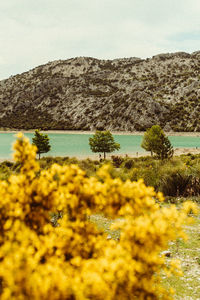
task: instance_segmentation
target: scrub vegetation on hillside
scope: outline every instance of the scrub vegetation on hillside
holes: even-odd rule
[[[136,131],[143,131],[155,124],[159,125],[166,131],[184,131],[189,132],[200,131],[199,119],[200,105],[200,50],[191,54],[183,52],[160,54],[146,59],[134,58],[136,57],[110,60],[101,60],[89,57],[79,57],[66,60],[60,60],[51,62],[5,80],[0,81],[0,128],[32,129],[36,128],[47,129],[85,130]]]

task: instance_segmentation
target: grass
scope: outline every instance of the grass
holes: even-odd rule
[[[107,235],[107,236],[108,239],[113,238],[111,239],[118,240],[120,237],[120,231],[118,230],[110,230],[110,226],[115,222],[113,220],[106,218],[103,215],[97,214],[90,216],[90,221],[94,223],[99,229],[104,230],[104,231]]]
[[[199,216],[195,219],[195,223],[190,225],[185,228],[185,230],[188,236],[188,240],[184,241],[180,240],[174,243],[172,243],[169,249],[171,253],[169,260],[174,259],[178,259],[180,260],[183,273],[183,276],[177,277],[173,276],[169,278],[164,278],[163,281],[164,285],[168,288],[172,288],[175,290],[175,294],[174,299],[200,299],[200,220]]]
[[[167,260],[168,263],[171,259],[176,259],[180,260],[183,273],[183,276],[178,277],[174,276],[168,278],[163,276],[163,285],[168,289],[173,288],[175,291],[174,299],[183,300],[191,299],[198,300],[200,299],[200,215],[195,218],[195,222],[190,225],[185,227],[185,232],[187,233],[188,239],[187,241],[179,240],[170,244],[169,250],[171,255]],[[102,215],[97,214],[91,216],[90,219],[92,222],[96,224],[99,229],[103,229],[107,235],[107,238],[112,238],[116,240],[120,239],[120,232],[116,230],[110,230],[111,225],[114,221],[106,218]]]

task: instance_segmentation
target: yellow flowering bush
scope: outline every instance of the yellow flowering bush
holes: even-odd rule
[[[0,296],[1,300],[14,299],[70,299],[105,299],[171,299],[171,294],[160,285],[160,275],[164,271],[168,274],[176,271],[176,262],[172,263],[171,267],[166,267],[165,259],[160,253],[168,247],[168,242],[179,237],[183,237],[182,225],[187,219],[187,212],[196,209],[190,204],[186,204],[184,208],[178,211],[174,206],[167,208],[161,208],[160,203],[163,199],[162,194],[156,192],[151,188],[145,186],[142,181],[134,182],[127,181],[123,182],[119,179],[112,179],[108,171],[108,166],[104,166],[98,171],[97,178],[92,177],[87,178],[84,172],[75,165],[61,167],[55,163],[49,170],[39,170],[39,166],[36,160],[36,150],[23,135],[19,133],[17,141],[14,146],[15,151],[14,159],[22,165],[19,175],[11,175],[7,181],[0,181]],[[119,241],[106,238],[105,234],[92,223],[89,216],[98,213],[102,213],[106,216],[116,220],[112,229],[120,229],[120,237]],[[59,226],[53,227],[50,221],[50,213],[62,211],[64,216],[59,220]]]

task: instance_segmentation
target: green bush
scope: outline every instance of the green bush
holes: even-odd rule
[[[167,175],[165,177],[161,179],[160,184],[160,191],[162,191],[164,195],[171,196],[176,196],[174,197],[181,196],[186,196],[187,194],[188,187],[191,186],[192,176],[187,174],[188,173],[179,172],[172,170],[173,171],[169,174],[165,174]]]
[[[119,168],[123,162],[124,160],[122,157],[113,155],[111,157],[113,165],[117,168]]]
[[[133,159],[129,159],[125,162],[124,167],[127,169],[131,169],[133,167],[134,163]]]
[[[143,179],[146,185],[154,187],[156,191],[162,191],[165,196],[174,197],[198,197],[200,194],[200,155],[187,154],[187,155],[176,156],[169,160],[162,161],[150,156],[131,158],[130,157],[124,158],[117,156],[112,156],[112,161],[108,160],[102,161],[88,159],[80,160],[74,157],[43,157],[39,162],[42,169],[48,169],[54,163],[61,165],[78,164],[81,169],[85,171],[87,176],[96,176],[96,173],[100,166],[106,163],[110,163],[110,173],[113,178],[121,178],[122,182],[129,178],[132,181],[136,181],[141,178]],[[0,164],[0,179],[4,179],[7,180],[11,173],[19,173],[21,166],[19,163],[13,163],[9,161],[6,161]]]
[[[49,169],[52,164],[56,163],[60,165],[67,165],[74,164],[78,164],[80,168],[86,172],[87,176],[95,175],[95,173],[100,164],[99,162],[95,160],[96,161],[90,160],[92,159],[78,160],[77,158],[73,157],[72,158],[68,157],[44,157],[39,160],[40,165],[41,169]]]

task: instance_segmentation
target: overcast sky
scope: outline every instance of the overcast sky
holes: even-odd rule
[[[88,56],[103,59],[112,59],[122,57],[138,57],[145,58],[161,53],[181,51],[190,52],[200,50],[200,0],[0,0],[0,80],[13,75],[27,71],[36,66],[58,59],[66,59],[78,56]]]

